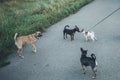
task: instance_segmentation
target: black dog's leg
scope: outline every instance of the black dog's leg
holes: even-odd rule
[[[83,70],[83,74],[86,74],[86,70],[87,70],[86,66],[82,65]]]
[[[63,37],[65,40],[65,32],[63,32]]]
[[[95,79],[96,77],[96,71],[93,70],[93,77],[91,78]]]
[[[74,33],[73,35],[73,41],[74,39]]]
[[[74,35],[72,33],[71,37],[71,41],[74,40]]]
[[[72,35],[70,35],[71,39],[72,42]]]
[[[66,37],[67,39],[67,35],[66,33]]]
[[[91,78],[95,79],[96,78],[96,74],[97,70],[95,67],[93,70],[93,77]]]

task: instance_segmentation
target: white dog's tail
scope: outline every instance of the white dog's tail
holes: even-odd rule
[[[16,39],[16,38],[18,34],[19,33],[15,33],[14,38],[15,41]]]

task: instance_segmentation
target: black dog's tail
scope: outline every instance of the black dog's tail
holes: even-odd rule
[[[67,25],[63,28],[66,29],[66,27],[69,27],[69,25]]]
[[[96,60],[96,58],[95,54],[92,53],[91,55],[92,59]]]
[[[92,59],[94,59],[96,66],[98,66],[98,61],[97,63],[95,54],[92,53],[91,55]]]

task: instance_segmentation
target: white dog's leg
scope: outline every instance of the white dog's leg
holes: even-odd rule
[[[88,41],[87,34],[86,36],[84,32],[84,36],[87,42],[87,39]]]
[[[87,35],[86,37],[85,35],[86,41],[88,41]]]
[[[97,38],[95,36],[91,36],[91,38],[93,41],[93,43],[96,39],[97,42]]]
[[[95,37],[94,38],[97,42],[97,38]]]
[[[94,34],[94,32],[91,32],[91,38],[93,41],[97,40],[97,39]]]
[[[91,36],[91,38],[93,41],[94,42],[95,41],[94,36]]]

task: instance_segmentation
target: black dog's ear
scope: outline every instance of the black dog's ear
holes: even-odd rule
[[[75,26],[77,28],[78,28],[76,24]]]
[[[65,25],[65,27],[69,27],[69,25]]]
[[[85,30],[83,29],[80,31],[83,32]]]
[[[84,51],[83,48],[81,48],[79,49],[83,52]]]
[[[87,53],[87,51],[89,50],[85,50],[86,55]]]
[[[81,48],[80,49],[82,53],[83,51],[87,53],[88,50],[83,50],[85,49]]]

